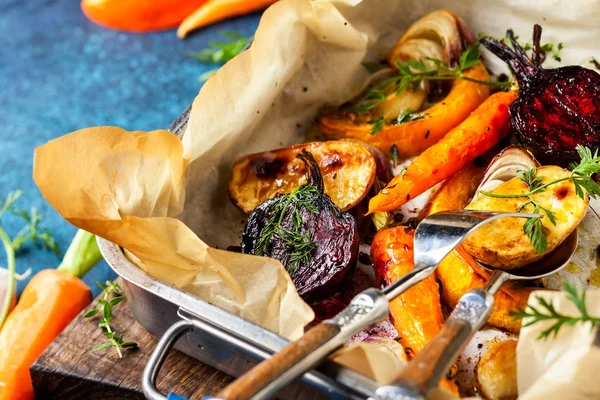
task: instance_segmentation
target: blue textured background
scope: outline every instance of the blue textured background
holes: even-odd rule
[[[32,157],[34,148],[52,139],[81,128],[100,125],[116,125],[131,130],[149,130],[165,128],[191,103],[201,85],[197,76],[215,66],[202,64],[188,56],[189,52],[208,47],[208,40],[222,39],[218,32],[226,28],[250,37],[258,24],[259,14],[254,14],[211,26],[195,33],[185,40],[178,40],[173,30],[147,34],[135,34],[111,31],[95,25],[86,19],[80,10],[79,1],[31,0],[0,0],[0,197],[13,190],[22,189],[25,193],[16,205],[20,208],[36,208],[45,216],[43,224],[51,229],[64,253],[76,229],[61,218],[44,200],[32,179]],[[18,273],[30,268],[34,271],[57,266],[60,258],[28,245],[16,260]],[[98,293],[95,282],[114,278],[113,271],[102,261],[86,276],[85,281]],[[22,222],[9,217],[1,221],[11,236],[17,232]],[[0,264],[5,268],[6,259],[2,252]],[[19,294],[26,285],[24,281],[19,283]]]

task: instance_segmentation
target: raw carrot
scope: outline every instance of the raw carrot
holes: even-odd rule
[[[79,231],[68,250],[63,261],[57,270],[47,269],[35,274],[23,292],[20,300],[0,330],[0,400],[18,400],[33,399],[34,395],[29,369],[33,362],[56,337],[92,300],[91,291],[84,282],[76,276],[82,276],[98,262],[101,257],[93,235],[83,231]]]
[[[167,0],[82,0],[81,7],[85,15],[92,21],[101,26],[112,29],[135,32],[144,32],[174,28],[207,0],[181,0],[177,1]]]
[[[425,347],[426,343],[438,333],[444,322],[441,306],[439,286],[435,279],[432,275],[408,290],[390,302],[390,311],[392,320],[400,336],[400,340],[409,358],[411,358]],[[406,232],[406,227],[400,226],[381,230],[375,235],[371,249],[371,256],[374,266],[377,282],[385,286],[392,283],[409,272],[413,270],[413,249],[414,231]],[[452,379],[443,379],[442,384],[453,392],[457,394],[457,387]]]
[[[491,148],[508,133],[509,123],[508,107],[517,97],[517,93],[513,91],[499,92],[491,96],[485,101],[464,121],[458,126],[453,129],[437,143],[426,150],[401,174],[397,175],[386,187],[369,201],[369,213],[381,211],[392,211],[437,184],[457,173],[460,169]]]
[[[278,0],[208,0],[205,4],[201,5],[197,10],[192,13],[182,22],[177,31],[177,37],[183,38],[192,31],[232,17],[239,16],[265,9]]]

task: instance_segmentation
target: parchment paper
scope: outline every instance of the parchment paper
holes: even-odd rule
[[[87,128],[52,141],[35,150],[34,179],[48,202],[71,223],[121,245],[138,259],[140,267],[154,276],[292,339],[300,335],[305,324],[313,318],[313,312],[298,296],[287,274],[278,261],[217,250],[238,244],[245,217],[228,200],[226,187],[233,162],[243,154],[291,145],[302,141],[304,132],[309,129],[319,108],[325,104],[341,104],[358,94],[366,85],[368,74],[361,62],[381,59],[409,24],[428,12],[446,6],[463,18],[474,32],[501,36],[511,26],[521,38],[528,40],[534,22],[544,25],[543,42],[563,43],[562,64],[580,64],[592,68],[591,57],[600,58],[597,40],[600,35],[600,1],[535,0],[463,0],[450,2],[439,0],[353,0],[337,1],[281,0],[264,13],[251,48],[227,64],[208,80],[194,101],[189,123],[181,142],[173,135],[165,131],[130,133],[114,127]],[[595,267],[592,257],[586,257],[577,267],[590,276]],[[505,70],[495,58],[487,57],[495,71]]]
[[[600,371],[600,348],[593,342],[598,340],[598,328],[592,328],[591,324],[578,324],[574,326],[563,325],[555,338],[541,340],[537,339],[540,333],[552,324],[549,322],[542,322],[522,328],[517,348],[517,370],[520,399],[527,400],[566,399],[600,399],[600,384],[598,380],[598,371]],[[567,299],[567,294],[563,292],[534,291],[529,299],[529,304],[541,310],[537,297],[540,297],[553,304],[557,312],[571,316],[581,315],[573,303]],[[589,315],[593,317],[600,317],[600,290],[587,290],[586,304]]]

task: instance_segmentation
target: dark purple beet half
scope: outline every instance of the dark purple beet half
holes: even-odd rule
[[[339,209],[324,192],[323,180],[318,166],[311,154],[306,151],[298,155],[308,166],[309,176],[308,183],[292,193],[275,197],[264,202],[255,209],[249,217],[242,238],[242,253],[262,255],[279,260],[288,271],[301,297],[310,302],[319,300],[339,290],[339,284],[356,264],[359,245],[359,237],[356,223],[352,215]],[[298,251],[298,246],[291,245],[284,232],[293,232],[303,238],[301,245],[308,241],[313,242],[308,247],[309,251],[303,251],[304,257],[300,259],[293,254]]]
[[[533,60],[529,58],[517,42],[511,30],[507,30],[507,36],[511,41],[513,50],[504,43],[494,38],[482,38],[481,43],[510,66],[519,84],[519,98],[510,106],[511,126],[514,135],[543,163],[567,166],[571,161],[579,161],[577,145],[587,146],[593,151],[600,149],[600,73],[578,66],[568,66],[555,69],[545,69],[540,66],[543,59],[540,49],[541,26],[535,24],[533,39],[534,45]]]

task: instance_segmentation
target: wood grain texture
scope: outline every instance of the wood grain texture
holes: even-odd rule
[[[141,379],[143,369],[157,341],[135,321],[125,301],[114,307],[112,326],[119,332],[123,332],[125,339],[137,342],[140,349],[125,351],[123,359],[119,359],[113,349],[92,353],[93,348],[104,341],[103,333],[97,325],[97,319],[84,319],[81,314],[73,321],[45,351],[31,368],[32,379],[37,398],[48,399],[94,400],[99,399],[144,399],[141,389]],[[215,393],[232,380],[229,376],[182,353],[172,350],[161,370],[158,387],[165,394],[171,391],[189,398],[198,399],[206,395]],[[96,305],[95,300],[88,309]]]
[[[303,337],[297,341],[292,343],[279,352],[275,354],[238,378],[236,381],[217,393],[216,397],[221,399],[232,400],[245,400],[250,399],[278,377],[285,371],[309,354],[332,338],[340,332],[340,328],[336,325],[325,323],[317,325],[305,333]]]

